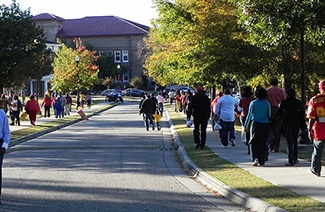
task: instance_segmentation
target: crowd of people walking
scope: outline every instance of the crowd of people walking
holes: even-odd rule
[[[288,158],[288,162],[283,165],[288,166],[293,166],[299,163],[298,156],[298,136],[308,132],[307,141],[313,141],[314,150],[312,154],[310,172],[316,176],[320,176],[322,151],[325,140],[325,135],[324,131],[325,123],[325,82],[324,80],[319,83],[319,91],[321,92],[309,100],[307,114],[306,111],[306,105],[300,100],[296,98],[296,91],[292,88],[285,90],[278,86],[278,78],[271,78],[269,88],[258,87],[253,90],[250,86],[245,86],[239,99],[233,94],[232,90],[228,87],[222,91],[217,91],[215,99],[211,100],[205,96],[203,87],[199,86],[188,104],[186,113],[187,121],[193,117],[194,126],[193,135],[195,148],[201,149],[205,147],[206,137],[206,130],[210,117],[212,124],[212,129],[215,130],[216,123],[219,127],[218,130],[220,137],[221,146],[224,148],[231,146],[235,147],[236,143],[235,129],[234,128],[236,117],[239,117],[239,120],[243,127],[241,141],[248,146],[247,151],[251,156],[253,166],[264,166],[271,152],[279,152],[281,136],[285,136]],[[175,105],[175,111],[180,112],[176,103]],[[307,126],[306,118],[310,119]]]
[[[29,118],[30,124],[34,126],[36,121],[37,115],[40,114],[45,118],[50,118],[52,113],[55,118],[63,118],[66,116],[70,116],[70,114],[73,102],[72,97],[68,94],[63,95],[62,93],[56,94],[51,94],[48,90],[44,95],[43,99],[40,101],[36,98],[34,94],[31,94],[25,104],[21,102],[18,95],[14,95],[12,91],[10,95],[2,94],[0,101],[0,109],[3,110],[6,115],[10,117],[10,125],[20,125],[21,118]],[[83,100],[81,104],[79,100],[79,107],[83,109],[85,105],[90,108],[92,103],[92,99],[90,94],[83,94]]]

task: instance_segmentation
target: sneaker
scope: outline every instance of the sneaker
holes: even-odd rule
[[[299,160],[297,160],[293,162],[295,163],[293,164],[298,164],[299,162]]]
[[[222,145],[222,148],[227,149],[229,147],[227,146]]]
[[[310,174],[312,174],[318,177],[320,177],[320,173],[317,173],[310,168],[308,170]]]
[[[290,163],[285,163],[285,166],[294,166],[294,164]]]
[[[255,159],[252,165],[254,166],[258,166],[259,164],[257,159]]]
[[[229,141],[232,147],[233,145],[233,148],[236,144],[235,145],[235,140],[234,139],[230,139]]]

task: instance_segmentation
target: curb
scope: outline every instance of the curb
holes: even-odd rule
[[[235,204],[240,205],[251,211],[266,212],[287,212],[284,209],[277,207],[262,200],[251,196],[239,190],[233,188],[214,178],[210,175],[204,171],[191,161],[185,150],[183,145],[180,140],[177,132],[174,127],[173,123],[167,110],[165,110],[170,128],[172,136],[176,145],[178,153],[180,157],[182,164],[189,174],[195,179],[211,190],[219,193],[227,199]]]

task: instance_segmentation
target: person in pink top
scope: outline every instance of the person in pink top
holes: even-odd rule
[[[269,149],[270,151],[279,152],[279,149],[281,136],[282,120],[277,117],[277,112],[279,108],[280,103],[287,97],[286,94],[285,90],[279,87],[278,84],[278,79],[276,78],[272,78],[271,81],[271,87],[267,88],[267,99],[271,106],[271,125],[269,134],[268,139]]]
[[[215,130],[214,126],[217,121],[218,117],[216,117],[214,113],[215,113],[217,103],[219,98],[221,98],[223,96],[223,92],[221,91],[216,91],[216,96],[211,103],[212,120],[212,130],[215,131]]]
[[[325,85],[325,80],[321,80],[319,84],[319,89],[320,93],[310,99],[307,114],[307,118],[309,118],[309,125],[308,129],[310,138],[313,142],[314,149],[311,158],[311,167],[308,169],[311,173],[319,177],[321,176],[321,168],[322,152],[325,141]]]
[[[243,89],[242,97],[239,101],[239,107],[241,107],[242,108],[240,116],[240,121],[242,125],[243,126],[246,120],[246,119],[248,112],[249,106],[251,102],[252,101],[256,99],[253,95],[252,88],[249,86],[248,86]],[[250,154],[250,148],[249,144],[250,136],[250,132],[245,132],[244,126],[242,132],[242,137],[244,137],[243,142],[244,143],[248,146],[248,152],[246,153]]]

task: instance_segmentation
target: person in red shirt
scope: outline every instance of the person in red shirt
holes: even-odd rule
[[[29,118],[31,125],[33,125],[34,127],[35,124],[37,113],[40,112],[40,108],[38,103],[36,99],[35,101],[35,96],[32,94],[31,93],[30,98],[27,102],[25,106],[25,109],[28,114],[29,114]]]
[[[69,115],[70,116],[72,101],[72,99],[70,95],[68,94],[67,93],[65,98],[66,98],[65,110],[64,110],[66,114],[64,115]]]
[[[311,173],[319,177],[321,176],[321,166],[322,152],[325,141],[325,85],[325,80],[321,80],[319,84],[319,89],[320,93],[310,99],[308,107],[307,116],[309,119],[309,125],[308,129],[310,138],[313,142],[314,149],[311,158],[311,166],[309,170]]]
[[[281,138],[282,120],[277,117],[277,112],[281,102],[285,99],[286,99],[286,94],[285,90],[279,87],[278,84],[278,79],[276,78],[272,78],[271,81],[270,85],[272,86],[267,89],[267,99],[269,102],[271,106],[271,125],[269,134],[268,138],[268,142],[270,151],[279,152],[280,140]]]
[[[252,88],[249,86],[248,86],[243,89],[242,97],[239,101],[239,107],[241,107],[242,108],[240,116],[240,121],[242,125],[243,126],[244,124],[245,123],[248,112],[249,106],[251,102],[252,101],[256,99],[253,95]],[[250,132],[245,132],[244,126],[243,128],[242,131],[242,140],[248,147],[247,155],[248,154],[250,154],[250,148],[249,144],[250,136]]]
[[[215,130],[214,126],[217,121],[218,117],[216,117],[214,113],[215,113],[217,103],[219,98],[223,96],[223,92],[221,91],[216,91],[216,96],[211,103],[212,120],[212,130],[215,131]]]
[[[53,101],[51,97],[52,96],[50,96],[47,94],[45,94],[45,98],[44,96],[41,106],[42,104],[42,108],[44,105],[44,117],[50,117],[50,110],[52,106],[52,101]]]
[[[182,112],[181,103],[181,94],[180,90],[178,90],[176,91],[175,100],[175,112]]]

